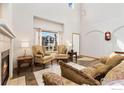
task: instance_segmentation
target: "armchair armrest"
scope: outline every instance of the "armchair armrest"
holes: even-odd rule
[[[42,54],[38,54],[33,57],[39,58],[43,58],[43,55]]]
[[[50,56],[51,54],[50,53],[46,53],[45,56]]]

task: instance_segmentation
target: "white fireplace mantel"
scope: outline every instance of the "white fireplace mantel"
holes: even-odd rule
[[[1,53],[4,51],[9,49],[10,53],[9,51],[10,58],[9,56],[9,78],[13,77],[13,40],[15,37],[14,33],[12,31],[6,21],[2,19],[0,19],[0,86],[1,84]]]
[[[15,36],[11,29],[7,23],[4,19],[0,19],[0,33],[2,33],[10,37],[11,38],[15,38]]]

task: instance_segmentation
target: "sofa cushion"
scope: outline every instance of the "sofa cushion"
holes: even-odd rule
[[[87,74],[92,77],[96,77],[97,73],[96,69],[92,67],[88,67],[81,70],[81,71]]]
[[[107,84],[109,82],[116,80],[124,79],[124,61],[121,62],[121,63],[109,71],[104,78],[102,82],[102,84]]]
[[[108,58],[107,56],[102,56],[104,57],[100,57],[100,62],[104,64],[105,64]]]
[[[106,73],[109,69],[110,68],[106,65],[102,63],[99,63],[93,66],[97,71],[97,74],[101,74]]]
[[[106,62],[106,66],[107,65],[111,68],[112,68],[118,64],[120,63],[123,58],[122,56],[113,52],[108,58]]]
[[[91,67],[88,67],[84,69],[82,69],[82,71],[95,78],[96,77],[107,72],[109,68],[108,67],[107,65],[100,63],[97,64]]]

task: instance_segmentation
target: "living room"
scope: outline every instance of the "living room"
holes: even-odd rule
[[[123,20],[124,10],[124,3],[0,3],[0,45],[1,61],[0,70],[1,74],[0,81],[1,85],[22,85],[20,86],[28,85],[43,85],[80,85],[85,86],[94,85],[114,85],[118,84],[123,85],[123,74],[124,72],[122,68],[124,64],[123,59],[124,42],[123,35],[124,24]]]

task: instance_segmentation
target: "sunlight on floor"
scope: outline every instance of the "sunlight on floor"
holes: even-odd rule
[[[7,83],[7,85],[26,85],[25,80],[25,76],[20,77],[15,79],[9,79]]]

